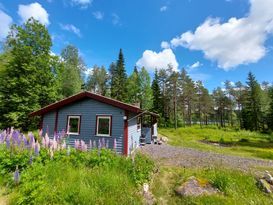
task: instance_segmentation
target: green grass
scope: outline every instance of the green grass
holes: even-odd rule
[[[219,129],[215,127],[207,128],[201,128],[198,126],[191,126],[193,127],[180,128],[176,129],[169,128],[167,129],[163,128],[159,130],[159,133],[169,138],[169,144],[176,146],[180,146],[194,148],[207,151],[211,151],[219,153],[235,155],[260,158],[267,159],[273,159],[273,135],[264,134],[242,130],[238,131],[229,128],[223,129]],[[212,143],[218,143],[219,145]]]
[[[256,179],[252,175],[229,169],[184,169],[180,168],[162,167],[158,175],[154,177],[151,189],[154,195],[157,200],[158,204],[199,204],[220,205],[218,204],[227,205],[237,205],[254,204],[252,205],[273,204],[273,197],[264,193],[258,188],[256,184]],[[209,181],[212,185],[220,189],[221,193],[216,195],[195,197],[185,197],[179,196],[175,194],[174,189],[188,179],[190,176],[194,176],[201,180],[205,181]]]

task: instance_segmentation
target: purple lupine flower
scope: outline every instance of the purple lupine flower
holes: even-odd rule
[[[6,139],[6,146],[8,150],[10,147],[10,141],[9,137],[7,138]]]
[[[20,180],[20,175],[19,170],[17,165],[16,168],[16,169],[14,173],[14,181],[16,185],[18,185]]]
[[[38,141],[37,141],[35,145],[34,151],[36,156],[38,156],[40,151],[40,145]]]
[[[98,146],[99,150],[102,146],[101,139],[99,139]]]
[[[66,134],[64,129],[62,129],[61,135],[63,139],[65,137],[65,133]]]
[[[109,140],[106,140],[106,148],[109,149]]]
[[[34,143],[32,142],[36,140],[35,139],[34,136],[32,132],[29,132],[28,135],[30,143],[30,144]]]
[[[105,147],[105,139],[103,137],[101,141],[101,146],[104,147]]]
[[[33,156],[31,155],[29,160],[29,164],[32,165],[33,161]]]
[[[95,148],[97,148],[96,141],[94,139],[93,146]]]

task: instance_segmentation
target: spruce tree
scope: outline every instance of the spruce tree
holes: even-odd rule
[[[261,117],[261,89],[259,84],[255,78],[255,77],[251,72],[248,74],[247,89],[247,99],[244,106],[242,114],[243,120],[243,125],[245,129],[253,130],[257,130],[256,131],[260,129]]]
[[[116,68],[112,77],[112,83],[111,92],[111,96],[116,99],[122,101],[127,101],[127,84],[126,86],[127,80],[127,76],[125,66],[124,55],[123,57],[122,49],[120,49],[118,59],[116,64]]]
[[[128,97],[128,103],[135,104],[136,104],[140,103],[141,99],[141,84],[140,80],[139,73],[136,67],[135,67],[133,72],[129,77],[127,81],[127,89],[129,92],[127,93]]]
[[[162,107],[161,96],[160,89],[159,85],[158,74],[157,68],[155,71],[154,78],[152,82],[153,99],[153,106],[152,110],[157,113],[162,114],[161,111],[162,113],[161,105]]]

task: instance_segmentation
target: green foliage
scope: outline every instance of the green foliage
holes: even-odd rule
[[[4,74],[1,77],[1,82],[5,82],[0,84],[1,117],[1,124],[5,127],[13,126],[25,129],[34,125],[35,121],[34,120],[30,121],[28,118],[28,114],[34,110],[39,108],[52,102],[57,98],[56,82],[51,71],[52,66],[51,61],[50,49],[52,44],[50,36],[45,26],[41,24],[32,18],[21,26],[13,25],[10,34],[7,39],[6,46],[7,51],[10,58],[5,65],[6,66]]]
[[[162,106],[161,97],[161,93],[159,85],[158,72],[156,68],[155,72],[154,77],[152,84],[153,100],[152,98],[153,102],[153,106],[152,108],[153,112],[160,113],[162,113]]]
[[[227,193],[229,187],[232,182],[228,175],[226,175],[225,171],[224,173],[220,171],[216,170],[210,182],[212,185],[213,186],[219,190],[225,193]]]
[[[149,74],[145,68],[143,67],[142,67],[139,73],[140,89],[140,104],[142,109],[146,110],[150,110],[152,107],[152,90],[150,85],[151,83]]]
[[[79,51],[76,47],[72,45],[68,45],[62,50],[61,55],[61,56],[63,60],[63,64],[64,68],[60,74],[61,75],[60,79],[61,93],[64,97],[67,97],[75,94],[81,91],[82,83],[83,85],[82,73],[85,69],[85,66],[83,61],[79,55]]]
[[[141,102],[141,83],[139,75],[139,73],[136,67],[135,67],[133,72],[129,77],[127,81],[127,89],[129,92],[127,93],[128,97],[128,102],[131,103],[136,104]]]
[[[87,82],[87,90],[98,94],[103,95],[105,96],[107,92],[107,82],[109,77],[105,68],[104,67],[104,66],[99,67],[95,65],[93,68],[91,73],[89,74]]]
[[[133,161],[129,158],[118,155],[114,153],[110,150],[104,149],[99,150],[95,149],[88,152],[83,152],[72,149],[68,156],[66,150],[61,150],[54,153],[54,157],[51,159],[48,150],[41,148],[39,156],[33,156],[31,164],[30,161],[31,152],[20,150],[8,150],[4,147],[1,147],[0,158],[0,166],[1,174],[6,178],[0,178],[0,183],[9,187],[11,194],[11,204],[106,204],[141,204],[141,199],[138,194],[138,186],[149,181],[155,166],[153,161],[143,155],[139,154],[135,156]],[[12,179],[13,172],[15,171],[17,165],[20,171],[20,185],[15,185]]]

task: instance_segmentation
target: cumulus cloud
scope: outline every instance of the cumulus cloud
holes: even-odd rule
[[[178,63],[175,55],[171,49],[164,49],[163,51],[159,52],[158,53],[153,51],[149,50],[144,51],[142,57],[137,61],[136,65],[140,67],[144,67],[143,66],[147,69],[151,71],[154,71],[155,68],[160,69],[167,69],[170,64],[176,72],[178,69]]]
[[[161,48],[166,49],[170,48],[170,44],[168,42],[164,41],[162,41],[161,44]]]
[[[27,5],[19,5],[18,12],[17,12],[23,22],[27,21],[30,17],[32,17],[37,20],[41,23],[45,25],[49,25],[50,24],[49,19],[49,15],[47,12],[39,3],[35,2]]]
[[[89,5],[91,5],[93,0],[72,0],[72,5],[77,5],[84,9],[88,8]]]
[[[67,24],[63,25],[65,24],[60,24],[61,29],[71,32],[75,34],[79,37],[81,37],[81,34],[80,29],[79,29],[75,26],[71,24]]]
[[[0,26],[0,41],[4,39],[8,34],[10,27],[12,23],[12,18],[4,12],[0,10],[0,23],[1,21]]]
[[[103,13],[99,11],[96,11],[92,13],[95,18],[99,20],[102,20],[104,17],[104,13]]]
[[[169,8],[166,6],[162,6],[160,9],[161,12],[163,12],[167,10]]]
[[[182,46],[192,50],[199,50],[203,52],[205,57],[210,60],[216,61],[219,67],[225,70],[229,70],[239,65],[258,62],[266,53],[265,41],[268,39],[269,35],[273,33],[273,11],[272,13],[273,4],[273,0],[250,0],[250,11],[244,18],[231,18],[226,22],[222,23],[219,18],[209,18],[193,32],[189,31],[184,33],[180,36],[172,39],[170,43],[172,47]]]

